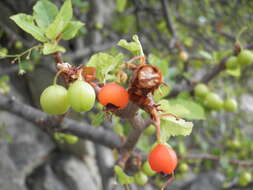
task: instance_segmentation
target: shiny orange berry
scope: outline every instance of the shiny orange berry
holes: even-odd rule
[[[177,156],[174,150],[166,145],[162,144],[159,144],[155,146],[155,147],[150,153],[148,157],[148,160],[150,165],[152,169],[158,173],[163,172],[161,173],[168,174],[172,174],[175,169],[177,165]]]
[[[103,87],[100,90],[98,94],[98,99],[101,104],[108,107],[114,107],[119,109],[123,109],[128,104],[129,98],[128,92],[121,86],[115,83],[111,83],[107,84]]]

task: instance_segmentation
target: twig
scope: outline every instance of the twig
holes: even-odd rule
[[[167,27],[175,40],[177,38],[177,34],[175,29],[174,28],[172,21],[169,14],[169,10],[168,6],[169,8],[168,1],[166,0],[160,0],[161,4],[162,4],[162,8],[163,12]]]
[[[118,163],[122,168],[124,168],[127,161],[131,155],[132,152],[141,135],[143,131],[150,123],[150,119],[143,119],[141,115],[139,114],[138,114],[133,117],[128,119],[128,120],[131,124],[133,127],[133,128],[130,132],[126,140],[126,141],[120,149],[122,155]]]
[[[121,140],[118,135],[112,132],[105,130],[101,127],[95,128],[84,122],[79,122],[69,119],[65,118],[61,123],[58,129],[62,132],[69,133],[77,136],[80,138],[87,139],[99,144],[101,144],[110,148],[118,148],[121,144]],[[53,127],[58,124],[56,119],[51,117],[44,113],[39,110],[27,105],[20,102],[14,98],[0,94],[0,109],[6,110],[27,120],[32,122],[42,129],[47,128],[53,130]]]
[[[222,157],[210,154],[190,154],[180,157],[183,159],[206,159],[211,160],[218,161],[223,158]],[[233,159],[229,160],[229,163],[235,165],[243,167],[248,167],[253,166],[253,161],[247,160],[240,160]]]
[[[213,68],[210,73],[207,74],[203,76],[201,80],[199,82],[203,83],[207,83],[209,82],[225,69],[225,64],[228,57],[224,57],[219,63],[219,64],[214,67]],[[187,91],[192,91],[195,86],[198,83],[191,83],[190,85],[186,85],[186,84],[175,86],[172,90],[168,97],[173,97],[177,96],[180,92]]]

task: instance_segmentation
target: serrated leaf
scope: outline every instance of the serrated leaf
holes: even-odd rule
[[[115,70],[120,62],[120,61],[122,58],[122,56],[121,55],[114,57],[106,53],[96,53],[98,54],[94,54],[90,59],[87,64],[87,66],[91,66],[96,67],[97,75],[96,75],[98,80],[101,82],[104,82],[111,76],[107,74],[110,73],[108,72]]]
[[[55,43],[45,43],[43,46],[43,53],[44,55],[48,55],[56,52],[62,52],[64,53],[66,51],[65,48]]]
[[[162,142],[166,142],[170,136],[178,136],[180,135],[185,136],[190,135],[191,132],[193,127],[193,123],[191,122],[186,122],[186,121],[182,119],[178,119],[178,120],[174,117],[166,116],[168,117],[162,117],[161,120],[161,138]]]
[[[10,17],[18,26],[26,32],[30,34],[37,40],[41,42],[46,42],[47,40],[47,39],[44,35],[42,30],[38,27],[35,25],[34,21],[34,17],[26,14],[21,13]]]
[[[169,101],[172,106],[176,105],[180,105],[184,107],[184,108],[188,110],[188,112],[186,113],[181,114],[180,117],[182,117],[186,119],[193,120],[201,120],[205,119],[205,112],[203,107],[199,104],[192,100],[188,99],[182,99],[176,98],[178,99],[172,99]]]
[[[182,116],[190,113],[190,111],[183,106],[179,104],[171,105],[168,100],[162,100],[157,103],[161,105],[160,108],[162,110],[166,113],[170,113],[175,115],[179,117],[183,117]]]
[[[41,0],[37,2],[33,8],[33,13],[35,20],[37,24],[41,29],[45,29],[47,28],[49,24],[51,24],[58,13],[58,9],[55,4],[47,0]]]
[[[158,57],[153,54],[149,54],[148,58],[148,62],[151,64],[156,66],[159,67],[159,68],[165,78],[169,73],[168,72],[168,65],[169,61],[165,59],[162,59]]]
[[[201,120],[205,119],[205,112],[203,107],[192,100],[180,99],[170,99],[169,101],[167,100],[162,100],[157,103],[162,105],[161,106],[160,108],[166,113],[170,113],[174,114],[179,117],[192,120]]]
[[[124,173],[123,169],[117,165],[113,167],[115,168],[114,169],[117,180],[121,185],[124,185],[134,183],[134,178],[130,176],[128,176],[128,175]]]
[[[84,23],[77,21],[73,21],[69,22],[65,29],[64,29],[62,33],[63,37],[62,36],[63,40],[69,40],[75,37],[77,33],[82,26],[84,26]]]
[[[167,96],[170,92],[171,91],[171,87],[169,86],[162,86],[161,85],[160,90],[155,91],[154,95],[154,99],[156,102]]]
[[[95,115],[93,120],[92,121],[92,125],[95,126],[99,126],[105,119],[105,114],[103,112],[99,112],[101,113],[98,113]]]
[[[73,14],[72,5],[71,0],[66,0],[60,10],[53,22],[53,23],[50,24],[46,30],[45,34],[49,39],[54,40],[62,33],[65,28],[69,23],[72,18]]]
[[[137,35],[134,35],[133,37],[133,41],[131,42],[127,42],[126,40],[122,39],[119,41],[117,45],[128,50],[129,51],[133,54],[137,56],[137,55],[142,56],[144,55],[142,48],[142,47],[139,40]]]
[[[116,10],[119,12],[123,12],[124,11],[127,4],[127,0],[116,0]]]

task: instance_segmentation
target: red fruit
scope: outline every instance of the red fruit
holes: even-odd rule
[[[150,153],[148,157],[148,160],[150,165],[152,169],[153,170],[159,173],[162,172],[165,174],[172,174],[175,169],[177,165],[177,156],[174,150],[171,148],[163,144],[158,144]]]
[[[107,84],[99,90],[98,99],[101,104],[105,106],[112,106],[117,108],[122,109],[128,104],[129,98],[128,92],[121,86],[115,83],[111,83]]]

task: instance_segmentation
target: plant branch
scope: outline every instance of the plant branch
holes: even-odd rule
[[[169,12],[169,8],[168,1],[166,0],[160,0],[162,7],[163,14],[166,22],[166,25],[168,29],[172,35],[175,40],[177,38],[177,34],[175,29],[174,28]]]
[[[187,154],[189,155],[181,156],[182,159],[205,159],[217,161],[221,161],[219,160],[223,158],[222,157],[210,154]],[[233,159],[229,160],[229,163],[235,165],[243,167],[248,167],[253,166],[253,161],[247,160],[240,160]]]
[[[120,149],[120,153],[121,151],[122,155],[118,163],[122,168],[124,168],[127,161],[131,155],[132,152],[140,137],[143,131],[151,122],[151,121],[149,118],[145,120],[146,119],[143,119],[141,115],[139,113],[133,117],[128,119],[128,120],[133,127],[133,128],[130,132],[125,142],[121,148]]]
[[[208,74],[204,75],[200,81],[198,82],[203,83],[207,83],[211,81],[214,78],[220,73],[225,70],[225,64],[228,57],[224,57],[216,66],[214,66],[212,70]],[[169,95],[169,97],[173,97],[177,96],[180,92],[187,91],[192,91],[197,83],[192,83],[189,85],[185,84],[177,86],[174,87]]]
[[[47,129],[52,130],[57,126],[57,130],[61,132],[68,133],[78,136],[79,138],[86,139],[105,146],[112,148],[116,148],[121,145],[121,141],[119,137],[115,133],[105,130],[101,127],[99,128],[95,128],[84,122],[78,122],[67,118],[63,119],[61,123],[54,117],[48,115],[37,109],[22,103],[21,103],[13,97],[7,96],[0,94],[0,109],[8,111],[29,121],[33,123],[37,126],[43,129]]]

